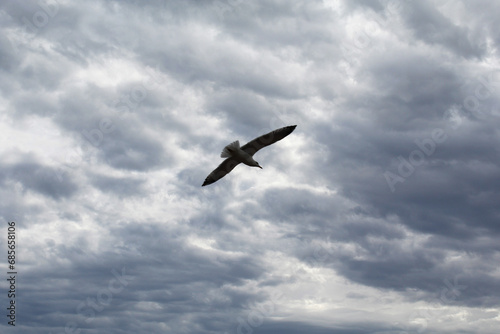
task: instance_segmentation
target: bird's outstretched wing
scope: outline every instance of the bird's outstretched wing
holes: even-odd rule
[[[284,138],[294,131],[296,124],[291,126],[287,126],[273,131],[264,135],[258,137],[249,142],[240,148],[252,156],[259,150],[280,140]]]
[[[239,164],[240,162],[231,157],[230,157],[225,160],[214,170],[207,176],[202,186],[205,186],[213,183],[220,179],[233,170],[235,166]]]

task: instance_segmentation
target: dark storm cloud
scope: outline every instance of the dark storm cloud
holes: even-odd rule
[[[118,1],[66,3],[50,1],[1,2],[0,82],[2,105],[1,218],[19,221],[24,269],[19,323],[25,333],[61,332],[69,325],[86,332],[217,333],[423,333],[495,333],[499,295],[498,264],[499,139],[497,50],[500,43],[496,2],[428,1],[205,1],[161,2]],[[265,169],[256,171],[243,166],[210,187],[199,189],[203,179],[219,162],[222,147],[238,138],[241,144],[275,128],[298,123],[298,129],[282,143],[257,154]]]
[[[234,257],[221,256],[185,244],[182,237],[183,231],[169,230],[140,222],[129,222],[123,227],[112,231],[114,242],[120,243],[121,238],[126,237],[128,241],[120,251],[100,254],[87,248],[83,239],[71,246],[58,245],[48,242],[44,247],[40,247],[40,261],[50,260],[52,251],[61,260],[56,264],[51,264],[49,269],[35,268],[26,272],[27,295],[24,300],[30,307],[24,323],[31,324],[37,323],[51,330],[53,325],[68,321],[74,322],[82,329],[86,328],[90,331],[102,327],[106,321],[113,319],[134,326],[129,316],[121,313],[125,310],[132,308],[137,313],[153,322],[169,321],[174,323],[183,319],[191,319],[190,324],[185,324],[187,332],[195,330],[199,326],[205,330],[225,327],[222,314],[231,315],[236,309],[262,299],[265,297],[247,293],[239,287],[247,280],[256,279],[264,271],[253,256],[245,255]],[[60,282],[58,292],[53,294],[53,298],[42,303],[37,300],[44,300],[40,287],[50,288],[55,282]],[[119,276],[127,284],[121,289],[113,290],[108,283]],[[216,315],[208,317],[203,314],[218,310]],[[152,330],[157,332],[161,327],[153,325]],[[65,303],[58,302],[59,298],[65,298]],[[113,282],[113,287],[119,287],[119,283]],[[72,288],[73,284],[78,285],[78,289]],[[72,284],[62,284],[62,282],[72,282]],[[155,306],[149,309],[148,304]]]
[[[464,111],[464,122],[458,129],[444,123],[432,112],[426,118],[424,113],[418,113],[419,103],[406,106],[411,113],[406,117],[419,117],[427,127],[420,130],[414,126],[396,121],[396,125],[414,129],[412,133],[364,127],[350,121],[347,115],[342,129],[331,131],[331,136],[321,138],[322,143],[331,140],[330,160],[329,167],[336,166],[334,179],[340,184],[343,194],[359,203],[375,217],[389,217],[395,214],[401,223],[413,230],[436,236],[441,242],[432,243],[432,247],[418,246],[409,253],[389,242],[380,244],[363,240],[361,231],[347,234],[348,238],[374,256],[373,260],[358,260],[349,255],[339,257],[337,264],[330,264],[342,274],[352,280],[379,287],[394,289],[404,289],[415,287],[432,295],[438,293],[441,282],[446,278],[460,277],[462,284],[470,287],[460,293],[460,303],[476,307],[481,304],[491,306],[491,294],[496,295],[493,278],[484,283],[484,277],[491,277],[496,269],[479,267],[474,271],[480,275],[469,275],[470,267],[457,265],[451,267],[442,265],[453,239],[453,249],[463,253],[464,259],[472,260],[476,257],[469,252],[495,254],[499,249],[488,240],[495,240],[498,235],[498,217],[500,213],[492,201],[498,197],[498,153],[493,144],[499,140],[493,130],[497,121],[477,127],[477,121]],[[393,193],[384,175],[388,170],[401,177]],[[431,141],[433,128],[441,128],[447,136],[444,142]],[[417,156],[410,156],[417,149],[424,160],[413,165],[409,161]],[[457,94],[456,101],[450,100],[449,104],[462,102],[464,97]],[[380,126],[390,128],[393,118]],[[342,229],[337,228],[333,235],[342,236]],[[426,142],[425,150],[414,141]],[[438,100],[441,96],[437,90],[433,98]],[[357,224],[349,220],[349,230]],[[397,115],[402,111],[394,110],[390,115]],[[398,171],[406,171],[403,178]],[[329,221],[326,217],[318,221]],[[483,235],[488,230],[488,236]]]
[[[321,170],[320,175],[328,175],[339,184],[344,195],[362,204],[362,212],[370,214],[363,218],[353,219],[350,212],[324,209],[325,196],[306,195],[279,195],[264,200],[270,205],[267,209],[282,220],[300,221],[300,236],[322,235],[326,234],[337,240],[354,242],[374,258],[366,260],[355,260],[351,254],[329,256],[328,264],[350,279],[368,285],[393,289],[407,289],[413,286],[431,295],[435,294],[444,277],[460,277],[467,280],[466,286],[487,286],[491,288],[462,292],[460,302],[472,306],[482,303],[489,306],[493,282],[486,284],[481,278],[467,275],[467,268],[441,266],[450,245],[444,240],[455,240],[454,248],[468,258],[470,250],[476,251],[485,229],[495,238],[499,213],[492,201],[498,197],[498,153],[492,143],[499,141],[494,130],[497,121],[493,119],[491,124],[479,123],[463,102],[468,98],[487,94],[488,87],[478,81],[469,92],[460,92],[460,82],[450,69],[443,69],[400,57],[395,64],[380,71],[375,68],[367,68],[364,73],[379,79],[380,89],[386,94],[382,97],[373,98],[369,95],[353,102],[361,105],[348,105],[356,111],[347,112],[339,118],[334,130],[326,125],[316,127],[315,136],[329,147],[329,163],[323,164],[319,156],[315,165]],[[415,230],[438,236],[442,243],[435,243],[432,247],[404,249],[392,242],[407,239],[392,224],[382,220],[396,214],[401,223]],[[397,157],[402,157],[410,171],[392,191],[383,173],[389,170],[397,173],[402,163]],[[460,125],[446,119],[446,110],[454,105],[462,105]],[[417,149],[424,160],[413,166],[408,162],[418,158],[412,154]],[[497,248],[488,243],[482,246],[485,253],[496,252]],[[487,278],[494,272],[493,268],[478,268]],[[493,100],[484,98],[487,110],[494,108]],[[358,113],[371,123],[359,123],[355,117]],[[314,248],[300,258],[314,258]],[[368,237],[383,237],[387,242],[373,241]],[[386,103],[387,109],[377,110],[377,105]],[[414,87],[406,86],[405,82],[419,83]],[[376,222],[370,221],[370,216],[383,219]],[[434,129],[440,129],[439,136],[433,137]],[[384,61],[373,64],[379,67]],[[411,68],[416,63],[418,70]]]
[[[61,180],[58,182],[57,177],[59,174],[56,169],[38,163],[29,157],[26,161],[15,163],[2,163],[1,168],[0,179],[4,187],[12,187],[18,181],[24,191],[33,191],[50,197],[56,200],[63,198],[70,198],[77,190],[79,186],[66,176],[61,176]]]

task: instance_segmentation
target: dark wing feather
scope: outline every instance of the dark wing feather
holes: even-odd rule
[[[233,170],[235,166],[239,164],[240,162],[231,157],[230,157],[225,160],[214,170],[207,176],[202,186],[205,186],[213,183],[220,179]]]
[[[280,140],[284,138],[294,131],[296,125],[288,126],[278,129],[254,139],[240,148],[252,156],[259,150]]]

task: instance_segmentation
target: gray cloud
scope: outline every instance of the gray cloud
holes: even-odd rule
[[[24,158],[27,160],[16,163],[3,164],[1,168],[0,180],[5,188],[15,187],[15,183],[19,183],[21,192],[32,191],[44,195],[56,200],[63,198],[69,198],[76,192],[78,187],[72,180],[67,177],[61,176],[59,182],[55,182],[58,174],[56,169],[39,164],[30,157],[25,155]]]
[[[133,179],[114,177],[110,177],[102,175],[94,175],[91,182],[95,187],[105,192],[114,193],[120,197],[125,196],[129,196],[140,195],[144,193],[143,189],[141,189],[144,183],[144,180],[138,179]]]
[[[500,38],[496,15],[499,4],[489,1],[297,1],[191,1],[175,2],[99,1],[72,3],[48,1],[1,2],[0,93],[2,104],[0,167],[0,215],[4,221],[15,221],[18,235],[19,304],[17,325],[26,333],[58,333],[71,328],[89,333],[164,332],[181,333],[497,333],[498,317],[499,208],[498,94],[500,78],[496,62]],[[201,188],[202,179],[222,161],[219,156],[223,146],[237,139],[242,144],[273,129],[297,123],[297,130],[284,140],[255,154],[263,171],[241,166],[212,186]],[[0,331],[8,331],[5,320]]]

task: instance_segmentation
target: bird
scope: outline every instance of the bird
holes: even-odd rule
[[[258,137],[252,140],[246,144],[240,147],[239,139],[225,146],[221,154],[221,158],[226,158],[220,165],[207,176],[202,186],[207,186],[217,181],[233,170],[238,164],[243,163],[251,167],[257,167],[262,169],[258,162],[253,159],[253,156],[256,152],[265,147],[275,143],[292,133],[295,129],[297,125],[292,125],[280,128]]]

